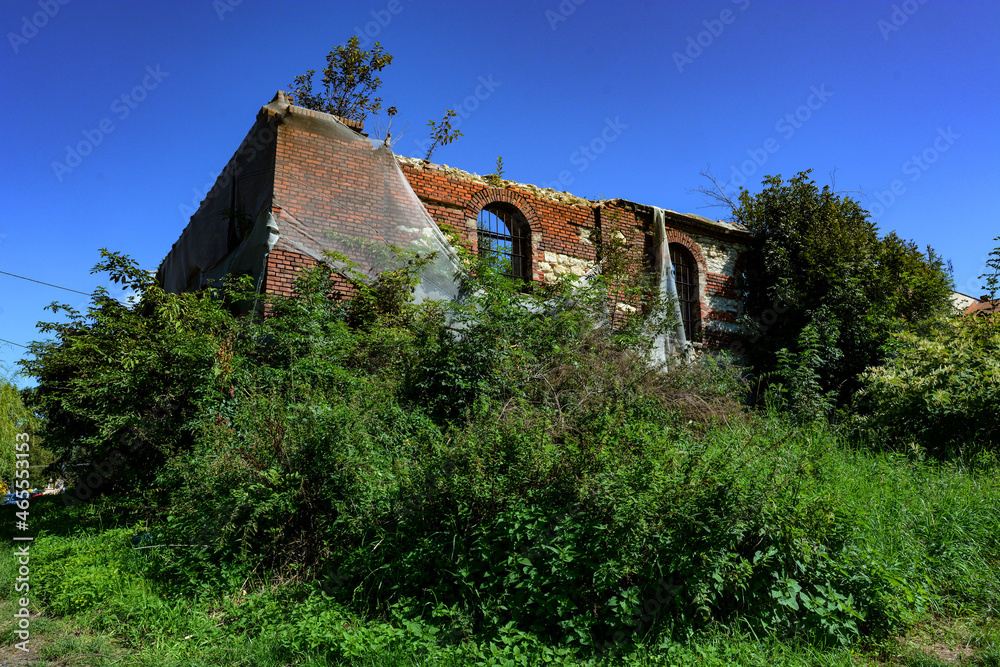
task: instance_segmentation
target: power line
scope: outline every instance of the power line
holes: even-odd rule
[[[27,346],[17,343],[4,339],[0,338],[0,342],[6,343],[9,344],[27,349],[28,346]]]
[[[42,281],[29,278],[0,270],[0,274],[2,274],[21,279],[68,291],[86,296],[90,296],[92,294],[60,286]]]

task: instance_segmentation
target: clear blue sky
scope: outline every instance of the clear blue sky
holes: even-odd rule
[[[707,167],[758,192],[763,174],[790,175],[810,167],[821,185],[835,169],[837,190],[860,191],[880,228],[934,247],[953,262],[957,289],[977,296],[992,238],[1000,234],[1000,3],[899,0],[768,2],[763,0],[611,3],[594,0],[489,3],[423,2],[404,0],[365,2],[275,2],[260,0],[137,1],[7,0],[0,11],[0,84],[6,104],[0,224],[0,270],[90,292],[102,278],[89,274],[101,246],[124,252],[154,270],[184,228],[187,217],[248,131],[259,108],[307,68],[322,69],[327,51],[359,32],[364,44],[378,40],[396,60],[383,74],[383,98],[400,108],[393,129],[398,154],[419,155],[428,120],[440,118],[445,108],[460,108],[462,139],[437,151],[433,161],[489,174],[502,154],[507,179],[553,185],[587,198],[621,198],[717,218],[725,214],[687,191],[704,183],[698,173]],[[49,316],[42,308],[55,299],[83,309],[88,297],[0,275],[0,338],[24,344],[38,337],[34,323]],[[11,368],[24,350],[0,343],[0,363]]]

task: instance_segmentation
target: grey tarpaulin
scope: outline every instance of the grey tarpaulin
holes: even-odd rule
[[[275,130],[264,117],[260,116],[205,198],[180,237],[159,267],[158,278],[167,291],[176,292],[198,289],[208,282],[210,275],[217,276],[226,268],[250,271],[258,281],[262,276],[263,266],[271,241],[261,228],[266,229],[272,224],[268,217],[273,196],[274,152]],[[239,251],[241,262],[229,255],[250,238],[257,246],[252,253],[248,247]]]
[[[670,257],[666,234],[665,217],[664,209],[653,207],[654,217],[654,249],[656,268],[659,279],[659,292],[662,298],[673,303],[677,325],[672,333],[659,335],[655,341],[652,353],[653,362],[665,362],[671,357],[687,354],[687,344],[676,286],[675,276]]]
[[[391,151],[346,127],[330,115],[291,105],[281,91],[262,109],[253,127],[159,268],[158,277],[168,291],[178,292],[196,289],[231,273],[250,273],[261,286],[268,254],[276,247],[294,251],[343,271],[345,265],[328,257],[330,251],[347,257],[361,273],[372,278],[399,265],[399,257],[387,250],[387,244],[423,254],[436,253],[434,261],[420,272],[421,284],[415,295],[418,301],[429,298],[455,300],[459,294],[457,275],[461,269],[458,257],[414,193]],[[340,168],[336,183],[330,183],[325,170],[292,169],[276,157],[277,138],[283,125],[321,138],[326,160]],[[296,132],[288,132],[281,145],[294,152]]]

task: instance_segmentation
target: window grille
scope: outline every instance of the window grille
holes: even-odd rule
[[[477,221],[477,230],[478,248],[481,255],[489,253],[495,257],[505,274],[510,277],[526,280],[530,279],[530,246],[528,226],[522,214],[516,208],[497,205],[489,205],[480,212]]]
[[[675,244],[670,244],[670,257],[673,267],[682,321],[687,339],[694,340],[701,323],[700,303],[698,295],[697,270],[692,256],[686,249]]]

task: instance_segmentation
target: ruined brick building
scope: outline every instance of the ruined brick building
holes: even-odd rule
[[[280,90],[271,103],[263,107],[250,131],[159,268],[158,278],[170,292],[197,289],[227,274],[245,272],[255,277],[261,290],[289,294],[296,271],[325,259],[324,250],[343,251],[366,270],[364,240],[448,251],[438,226],[442,223],[464,235],[474,249],[487,242],[509,260],[511,274],[525,280],[550,281],[563,274],[583,275],[596,261],[595,233],[621,240],[637,266],[647,266],[655,249],[654,207],[620,199],[589,201],[563,192],[507,181],[501,183],[456,169],[398,156],[363,135],[361,125],[292,105]],[[733,273],[748,234],[741,227],[660,208],[674,269],[686,335],[709,348],[720,348],[731,335],[737,312]],[[448,294],[444,284],[435,295]]]

